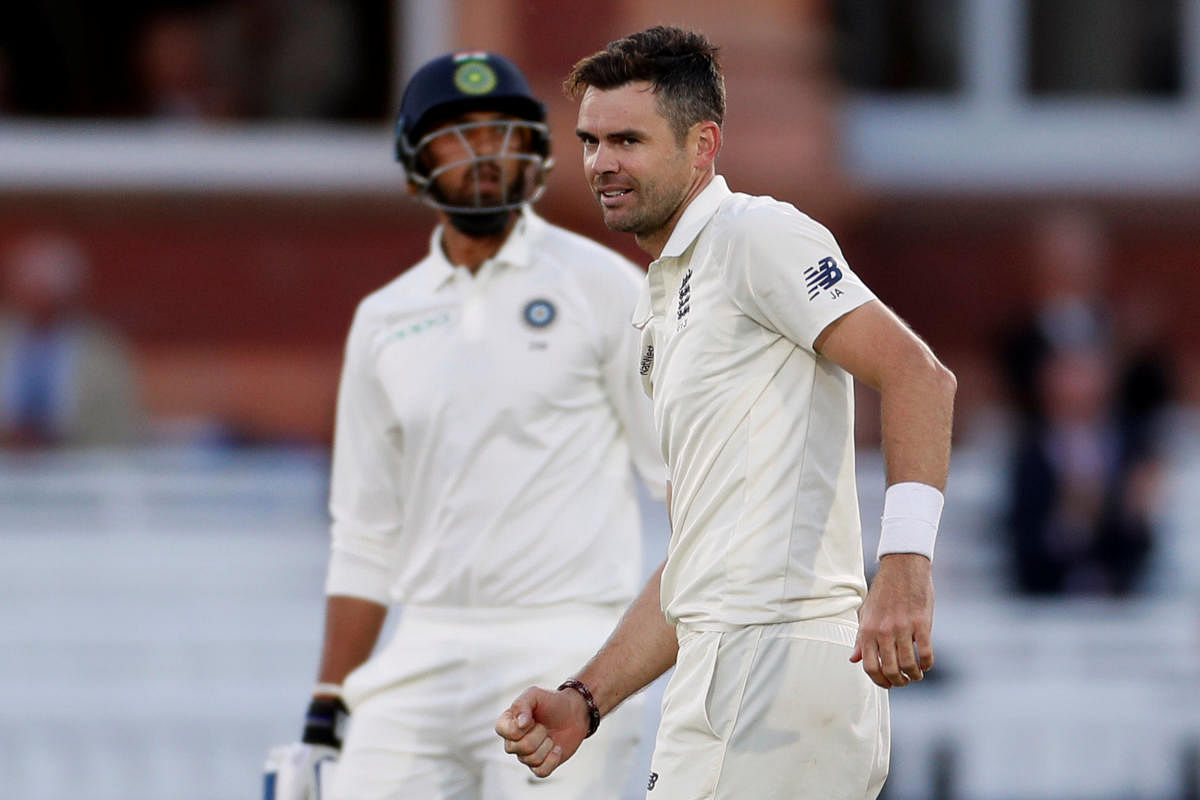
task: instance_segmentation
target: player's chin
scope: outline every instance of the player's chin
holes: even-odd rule
[[[640,227],[627,215],[612,209],[602,208],[603,220],[606,226],[611,230],[622,233],[630,233],[637,234],[641,232]]]

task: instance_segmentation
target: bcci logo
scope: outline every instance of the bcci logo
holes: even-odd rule
[[[487,94],[497,87],[498,79],[496,73],[488,63],[468,53],[464,58],[470,60],[464,60],[457,68],[454,74],[454,85],[462,93],[475,96]]]
[[[535,328],[543,328],[551,324],[555,318],[556,314],[555,306],[550,301],[543,299],[536,299],[529,302],[525,307],[523,311],[524,320],[531,326]]]

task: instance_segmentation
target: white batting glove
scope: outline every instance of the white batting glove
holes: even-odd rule
[[[330,746],[314,744],[293,743],[275,747],[270,750],[264,766],[264,781],[263,800],[321,800],[327,796],[340,751]]]
[[[300,742],[276,747],[270,751],[264,767],[264,800],[319,800],[326,797],[340,751],[348,712],[340,697],[321,696],[312,698],[305,717],[305,725]]]

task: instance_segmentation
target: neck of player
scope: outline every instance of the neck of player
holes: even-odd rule
[[[442,244],[443,253],[451,264],[465,267],[474,273],[486,261],[494,256],[501,248],[514,228],[520,216],[519,212],[514,211],[509,214],[508,221],[499,232],[492,234],[467,233],[458,229],[451,220],[443,215]]]

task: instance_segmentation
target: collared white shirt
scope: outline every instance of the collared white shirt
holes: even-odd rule
[[[866,591],[854,468],[852,377],[814,352],[812,344],[827,324],[875,297],[851,271],[830,231],[789,205],[771,198],[732,193],[719,175],[685,209],[661,255],[650,267],[633,323],[643,331],[640,371],[653,400],[655,420],[672,485],[672,534],[662,584],[662,605],[670,621],[700,628],[770,623],[835,615],[857,607]]]
[[[440,227],[424,260],[361,302],[349,333],[339,394],[331,490],[332,552],[325,591],[377,601],[444,606],[540,606],[567,603],[624,604],[635,595],[640,579],[640,518],[631,466],[634,461],[651,491],[663,493],[666,471],[655,444],[648,405],[635,370],[639,334],[628,325],[643,273],[611,250],[547,223],[526,209],[503,248],[475,272],[449,264],[442,252]]]

